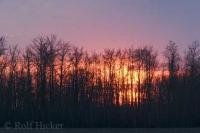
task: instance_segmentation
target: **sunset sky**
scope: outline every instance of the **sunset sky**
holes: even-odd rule
[[[133,45],[136,47],[139,45],[153,45],[158,50],[163,49],[170,39],[174,41],[183,49],[194,40],[198,40],[200,36],[200,0],[0,0],[0,34],[6,36],[9,42],[16,44],[18,43],[21,47],[25,46],[30,43],[33,38],[39,35],[43,35],[56,34],[57,36],[78,46],[84,46],[89,51],[97,50],[95,51],[101,51],[105,48],[124,48]]]

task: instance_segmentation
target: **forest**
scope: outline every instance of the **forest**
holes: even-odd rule
[[[4,36],[0,36],[0,127],[7,121],[41,121],[46,122],[53,121],[59,123],[63,123],[65,127],[195,127],[200,126],[200,45],[198,41],[191,42],[185,50],[184,54],[180,54],[178,44],[172,41],[167,42],[165,49],[161,50],[161,55],[151,46],[145,46],[137,47],[131,46],[125,49],[116,49],[106,48],[101,53],[93,52],[89,53],[81,47],[73,46],[70,42],[66,42],[53,35],[47,36],[39,36],[33,39],[26,48],[20,49],[18,45],[10,44]]]

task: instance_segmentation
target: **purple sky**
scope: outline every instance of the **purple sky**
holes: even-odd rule
[[[17,44],[23,47],[31,43],[31,40],[38,35],[55,34],[60,38],[66,41],[69,41],[78,46],[84,46],[86,50],[92,51],[96,49],[96,51],[101,51],[105,48],[126,48],[132,45],[136,47],[142,45],[153,45],[158,50],[162,51],[170,39],[176,42],[182,50],[194,40],[198,40],[200,36],[200,7],[199,9],[200,1],[198,0],[0,0],[0,34],[5,35],[10,43]]]

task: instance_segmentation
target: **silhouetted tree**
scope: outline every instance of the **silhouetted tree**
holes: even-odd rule
[[[20,52],[17,45],[13,46],[15,47],[10,47],[9,50],[9,74],[8,85],[9,83],[8,92],[8,96],[9,100],[8,101],[8,105],[11,105],[11,111],[16,110],[18,103],[17,104],[18,100],[18,95],[17,97],[18,93],[18,89],[17,82],[18,76],[18,72],[17,68],[18,66],[19,52]]]
[[[127,102],[127,93],[126,93],[127,91],[125,83],[125,78],[126,74],[125,76],[126,62],[126,57],[127,51],[125,50],[118,49],[116,53],[117,59],[119,63],[118,71],[119,71],[118,81],[118,85],[116,89],[117,89],[116,94],[116,103],[119,107],[120,103],[120,102],[122,103]],[[124,95],[126,96],[122,95],[122,99],[121,99],[122,101],[118,101],[120,100],[120,96],[119,96],[120,94],[118,93],[122,92],[122,94],[126,94]]]
[[[107,70],[104,70],[109,72],[103,74],[106,74],[103,76],[107,76],[108,80],[107,79],[108,85],[108,87],[106,84],[106,92],[105,97],[107,94],[108,101],[104,102],[108,104],[108,105],[112,105],[113,103],[114,94],[115,90],[115,81],[114,83],[115,75],[115,71],[116,57],[115,50],[113,49],[105,49],[104,52],[103,56],[104,62],[106,68],[105,69]]]
[[[8,98],[5,92],[7,91],[6,88],[6,75],[5,77],[6,68],[8,64],[6,53],[7,49],[6,46],[7,48],[7,43],[5,37],[1,36],[3,37],[0,37],[0,114],[1,112],[0,116],[2,119],[1,118],[0,122],[2,122],[6,116],[5,113],[8,110],[6,110],[8,105],[7,102]]]
[[[138,101],[140,105],[141,101],[141,92],[142,94],[141,85],[142,76],[143,62],[143,54],[142,49],[138,48],[139,49],[136,49],[133,51],[134,55],[134,60],[135,64],[134,62],[135,68],[135,69],[137,72],[137,76],[138,82],[137,80],[138,95]]]
[[[189,46],[186,54],[186,69],[188,74],[192,79],[193,80],[198,74],[199,76],[200,70],[200,45],[198,41],[194,41],[192,44],[192,45]]]
[[[28,48],[25,51],[24,55],[23,53],[23,64],[20,64],[23,66],[20,68],[24,70],[20,70],[25,73],[21,76],[21,77],[24,82],[24,86],[23,87],[21,96],[22,96],[23,105],[25,110],[25,115],[30,115],[32,114],[28,112],[32,112],[34,107],[34,98],[33,89],[34,91],[33,82],[33,78],[31,70],[33,63],[32,65],[33,61],[32,56],[30,48]]]
[[[146,74],[144,82],[146,86],[147,92],[148,102],[151,102],[152,98],[151,99],[152,95],[153,83],[154,73],[156,70],[158,64],[157,59],[157,54],[154,52],[153,51],[152,47],[147,48],[146,46],[144,49],[143,47],[143,55],[144,69]]]
[[[68,72],[70,68],[69,59],[70,51],[70,47],[69,43],[68,43],[61,41],[58,46],[58,53],[59,69],[59,74],[60,72],[59,77],[59,101],[60,99],[59,103],[61,107],[61,104],[63,96],[66,96],[66,83],[63,82],[66,82],[67,70]]]
[[[55,62],[57,54],[58,48],[57,50],[57,46],[58,46],[60,42],[57,39],[55,35],[51,35],[49,38],[48,36],[46,37],[47,49],[49,46],[49,50],[48,48],[46,52],[47,62],[49,64],[47,64],[49,67],[49,94],[50,104],[53,104],[51,105],[55,104],[55,94],[56,94],[55,90],[55,86],[54,81],[56,81],[55,74]]]
[[[40,36],[40,37],[35,38],[32,43],[33,43],[32,46],[31,52],[33,56],[34,62],[36,66],[37,72],[37,97],[38,103],[37,103],[39,107],[38,109],[41,111],[42,119],[46,119],[47,113],[46,115],[47,109],[47,92],[48,94],[47,87],[47,69],[48,65],[51,60],[51,58],[49,58],[50,45],[49,44],[47,41],[46,37],[44,37]]]
[[[83,48],[73,47],[72,52],[70,56],[70,62],[72,66],[72,77],[71,82],[72,84],[69,94],[72,100],[72,103],[76,105],[77,103],[78,105],[78,98],[80,89],[79,86],[79,71],[80,73],[79,68],[80,67],[83,56]]]
[[[191,45],[189,45],[187,50],[185,59],[186,75],[186,81],[188,82],[183,84],[188,88],[183,89],[185,90],[182,90],[186,93],[181,95],[183,95],[182,101],[185,101],[185,105],[186,105],[184,109],[186,110],[186,112],[189,112],[189,114],[193,114],[192,116],[193,118],[197,117],[196,114],[198,114],[199,110],[200,110],[199,106],[199,102],[200,98],[199,97],[200,91],[199,87],[200,77],[200,45],[198,41],[194,41]],[[189,108],[189,111],[187,111],[188,110]]]
[[[34,39],[31,45],[24,50],[19,49],[16,45],[9,47],[5,38],[0,36],[0,124],[3,125],[5,121],[42,121],[46,122],[50,121],[61,122],[67,127],[150,127],[193,126],[199,126],[200,114],[200,106],[199,102],[200,98],[200,46],[198,41],[194,41],[188,48],[184,59],[180,63],[181,58],[179,54],[177,45],[174,42],[170,41],[165,50],[164,54],[165,64],[158,59],[157,54],[152,47],[143,46],[135,49],[132,47],[125,49],[105,49],[103,53],[89,53],[78,47],[74,47],[70,44],[58,39],[54,34],[50,36],[40,36]],[[186,66],[182,70],[181,63]]]
[[[134,63],[135,59],[134,56],[135,58],[134,54],[135,56],[134,51],[134,49],[133,48],[129,48],[128,53],[128,59],[129,63],[128,67],[128,71],[130,75],[130,79],[131,83],[130,82],[131,89],[130,87],[131,91],[131,103],[133,106],[133,101],[136,99],[133,99],[133,95],[135,91],[136,94],[137,90],[134,91],[134,90],[133,83],[135,79],[134,78],[134,74],[135,70],[134,66],[135,62]]]
[[[169,72],[169,86],[168,91],[173,91],[175,90],[175,88],[177,77],[178,72],[179,68],[180,56],[178,52],[176,43],[171,41],[170,41],[166,48],[164,53],[164,57],[165,57],[167,61],[166,60],[168,70]],[[169,101],[173,99],[175,97],[171,95],[170,92],[168,94]],[[173,92],[172,93],[173,95]]]

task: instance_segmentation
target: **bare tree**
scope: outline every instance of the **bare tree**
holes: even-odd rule
[[[32,43],[33,43],[31,48],[31,52],[37,69],[37,95],[39,110],[42,110],[41,114],[43,118],[44,119],[45,119],[47,106],[47,72],[47,67],[49,63],[49,54],[50,46],[47,42],[46,38],[42,36],[35,38]]]
[[[186,50],[185,64],[186,70],[187,84],[184,86],[187,86],[187,89],[183,90],[186,93],[185,98],[185,104],[187,105],[185,109],[183,110],[187,110],[188,107],[191,109],[187,112],[190,112],[190,114],[197,114],[199,109],[198,107],[199,103],[199,98],[200,90],[198,89],[200,80],[199,81],[200,73],[200,45],[198,41],[194,41],[190,46],[189,44],[187,51]],[[191,103],[192,101],[192,105]]]
[[[108,105],[112,105],[113,103],[113,99],[115,91],[115,81],[114,83],[115,77],[116,58],[116,54],[114,49],[105,49],[104,52],[103,57],[104,63],[108,72],[108,74],[104,73],[105,75],[103,76],[108,76],[108,86],[106,88],[107,92],[106,92],[108,100]]]
[[[6,42],[5,37],[0,37],[0,85],[2,85],[2,80],[3,76],[2,78],[4,71],[5,73],[5,69],[7,64],[6,54],[5,56],[6,53],[5,53],[7,49],[6,48],[6,44],[7,46]]]
[[[133,47],[132,47],[128,49],[128,60],[129,64],[128,65],[128,69],[130,76],[131,84],[130,82],[131,86],[131,89],[130,87],[131,91],[131,103],[133,106],[133,101],[135,101],[137,100],[132,98],[135,98],[133,96],[134,92],[136,96],[137,91],[134,86],[134,84],[133,84],[135,79],[134,75],[135,69],[134,67],[135,63],[135,53]],[[135,88],[135,92],[134,90]]]
[[[23,64],[21,64],[22,66],[23,71],[22,69],[23,72],[24,70],[24,79],[22,74],[22,77],[21,75],[22,80],[26,80],[23,82],[25,82],[23,87],[22,94],[21,94],[23,98],[24,107],[26,112],[29,115],[28,111],[29,112],[33,110],[34,99],[33,90],[34,90],[33,85],[32,79],[33,79],[32,73],[31,71],[33,59],[32,58],[31,49],[29,48],[27,48],[24,53],[23,56]]]
[[[186,54],[186,68],[188,75],[194,79],[200,72],[200,45],[198,41],[194,41],[192,44],[192,45],[189,46]]]
[[[6,47],[6,40],[4,36],[1,36],[0,39],[0,55],[1,57],[4,53],[5,55]]]
[[[164,56],[167,60],[167,65],[169,72],[169,77],[170,81],[172,81],[173,82],[176,77],[178,73],[177,73],[179,69],[179,66],[180,56],[178,52],[176,43],[171,41],[170,41],[166,48],[165,53],[164,51]]]
[[[187,49],[185,57],[185,71],[179,70],[180,61],[180,57],[177,46],[174,42],[170,41],[165,50],[164,55],[166,63],[160,69],[158,66],[157,54],[152,47],[145,46],[135,49],[131,48],[127,49],[105,49],[103,53],[94,53],[91,55],[87,51],[83,51],[83,48],[74,47],[70,44],[57,39],[54,35],[50,36],[41,36],[34,39],[31,44],[23,52],[16,46],[11,46],[7,48],[7,43],[4,37],[0,37],[0,126],[6,121],[20,120],[36,121],[34,120],[42,121],[55,120],[69,126],[141,126],[145,127],[160,126],[170,126],[168,121],[180,122],[181,125],[196,125],[199,118],[200,107],[199,102],[200,88],[200,46],[198,41],[194,41]],[[160,72],[161,75],[155,76],[155,72]],[[182,75],[178,72],[186,72]],[[166,73],[167,69],[170,74]]]
[[[117,88],[116,93],[116,103],[119,107],[120,103],[119,94],[120,92],[124,95],[122,95],[121,103],[123,103],[127,102],[127,88],[125,83],[125,79],[126,75],[125,74],[126,64],[127,66],[126,62],[127,50],[123,50],[119,49],[116,51],[117,61],[119,61],[118,65],[119,64],[118,70],[119,68],[118,84],[116,90]]]
[[[56,80],[55,77],[55,62],[58,50],[57,46],[58,46],[60,42],[57,39],[55,35],[51,35],[49,38],[47,35],[46,39],[47,47],[49,47],[49,50],[45,52],[47,52],[47,53],[49,70],[49,93],[50,103],[55,104],[55,86],[54,81]]]
[[[69,71],[70,66],[69,61],[70,51],[70,47],[69,42],[65,43],[67,42],[60,41],[59,45],[58,46],[58,58],[57,56],[60,65],[59,66],[59,73],[60,71],[59,78],[59,93],[60,105],[61,103],[64,91],[64,81],[67,82],[64,79],[64,78],[66,75],[67,71]]]
[[[70,93],[71,98],[73,99],[72,101],[75,105],[78,104],[79,88],[80,90],[79,86],[79,82],[78,82],[80,77],[79,76],[79,67],[80,67],[83,56],[83,48],[73,47],[72,52],[70,56],[70,62],[72,66],[72,88],[69,93]]]
[[[138,105],[140,104],[141,100],[141,96],[142,92],[141,87],[142,82],[141,84],[142,77],[141,74],[142,76],[143,64],[143,53],[142,49],[138,48],[139,49],[135,49],[134,52],[134,60],[135,64],[134,62],[135,68],[136,73],[137,71],[137,78],[138,82],[137,80],[138,95],[138,100],[139,104]]]
[[[7,44],[5,37],[1,36],[3,37],[0,37],[0,109],[1,107],[0,112],[2,113],[4,108],[6,108],[4,107],[9,105],[6,105],[6,100],[7,102],[6,98],[7,99],[6,95],[5,91],[6,93],[6,75],[5,77],[6,68],[8,64],[6,53],[7,49],[6,50]],[[3,117],[2,114],[1,115],[0,113],[1,117]]]
[[[91,90],[89,90],[89,96],[93,104],[103,104],[103,100],[104,98],[102,94],[103,92],[102,86],[103,88],[102,79],[102,72],[101,67],[102,69],[101,59],[101,55],[94,52],[91,56],[90,59],[91,57],[91,70],[90,68],[91,76],[91,80],[90,85]]]
[[[17,97],[18,93],[17,86],[17,82],[18,72],[17,68],[19,56],[19,52],[20,52],[17,45],[14,46],[9,48],[9,58],[10,56],[9,61],[9,79],[8,84],[10,84],[8,92],[9,98],[11,100],[7,101],[10,102],[11,108],[13,110],[15,110],[17,106],[17,100],[18,102]]]
[[[7,62],[6,64],[6,58],[5,53],[7,49],[6,48],[6,44],[7,46],[6,42],[5,37],[0,37],[0,85],[2,85],[2,78],[4,70],[5,70]]]
[[[150,101],[152,100],[151,97],[152,94],[151,93],[152,90],[150,89],[154,88],[152,86],[152,82],[154,81],[152,81],[154,77],[154,73],[158,64],[157,60],[156,57],[157,59],[157,54],[153,52],[153,51],[152,47],[147,48],[146,46],[143,50],[144,62],[144,67],[146,72],[146,76],[144,77],[146,77],[145,82],[147,88],[147,92],[148,100]]]
[[[177,77],[178,72],[179,68],[180,56],[178,52],[177,46],[175,42],[170,41],[166,48],[164,52],[164,56],[166,59],[167,66],[169,73],[169,79],[168,98],[169,100],[167,101],[171,101],[174,97],[175,96],[170,95],[170,92],[172,92],[172,94],[175,94],[171,91],[174,91],[175,89],[175,88]]]

